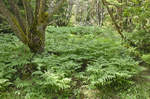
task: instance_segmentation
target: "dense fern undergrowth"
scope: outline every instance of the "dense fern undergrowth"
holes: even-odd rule
[[[120,39],[114,35],[112,31],[108,29],[102,29],[95,27],[62,27],[58,28],[52,27],[48,27],[46,34],[46,49],[44,53],[40,55],[31,53],[28,48],[21,43],[13,34],[0,34],[0,99],[10,99],[7,97],[17,97],[13,99],[69,99],[87,99],[85,94],[83,90],[91,90],[89,93],[94,91],[94,94],[98,93],[100,94],[102,90],[106,88],[110,88],[114,90],[126,90],[133,85],[134,85],[134,81],[131,79],[140,71],[138,63],[130,56],[130,51],[122,46]],[[95,98],[88,98],[91,99],[97,99]],[[98,96],[96,97],[102,97]]]

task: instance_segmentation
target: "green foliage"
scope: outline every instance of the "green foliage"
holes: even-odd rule
[[[119,97],[120,95],[120,99],[146,99],[150,98],[150,93],[149,95],[150,91],[150,86],[149,88],[150,84],[150,83],[143,79],[139,81],[138,82],[137,84],[132,86],[125,91],[120,93]]]
[[[57,26],[65,26],[69,25],[71,16],[72,14],[72,7],[73,5],[69,3],[70,1],[71,0],[66,0],[68,1],[63,4],[63,5],[55,15],[53,15],[53,18],[51,20],[50,25]],[[52,0],[53,3],[51,3],[52,5],[50,6],[54,6],[59,0]]]
[[[126,35],[130,37],[128,38],[136,44],[137,51],[138,50],[140,53],[145,54],[146,54],[150,52],[150,47],[149,42],[150,44],[150,38],[149,40],[150,36],[149,31],[150,31],[149,27],[150,27],[149,19],[150,13],[150,2],[149,2],[146,0],[141,0],[143,1],[137,0],[131,0],[131,2],[130,0],[124,9],[123,14],[124,21],[125,19],[128,26],[127,29],[131,29],[131,33],[129,33]],[[131,20],[130,21],[128,24],[127,20]]]
[[[1,54],[0,59],[0,79],[2,82],[3,83],[7,82],[10,83],[6,85],[14,84],[10,82],[16,79],[17,75],[17,67],[18,69],[20,68],[26,64],[29,63],[28,59],[30,59],[31,53],[28,52],[30,51],[26,49],[23,49],[26,47],[21,47],[22,43],[18,42],[18,40],[15,36],[8,34],[10,35],[4,34],[6,35],[0,35],[0,56]],[[0,87],[2,87],[1,84]],[[27,50],[27,52],[25,51]]]
[[[131,41],[135,43],[136,46],[132,46],[135,47],[137,51],[138,51],[142,54],[145,54],[150,53],[150,44],[149,46],[150,41],[150,39],[149,41],[150,36],[149,32],[147,32],[143,30],[135,30],[135,31],[131,33],[127,33],[128,38],[132,40]]]
[[[92,88],[98,88],[107,85],[113,84],[115,88],[116,83],[122,88],[127,84],[122,82],[130,82],[129,78],[133,76],[138,73],[138,63],[133,60],[129,55],[129,51],[121,45],[120,41],[115,38],[117,41],[112,38],[108,37],[102,32],[106,30],[95,27],[70,27],[66,28],[64,27],[58,28],[52,27],[48,27],[46,35],[46,48],[45,52],[40,55],[34,55],[30,52],[28,48],[21,43],[12,35],[0,35],[0,44],[1,42],[0,49],[1,53],[0,60],[0,84],[0,88],[7,89],[12,87],[16,95],[22,94],[26,99],[42,99],[48,97],[54,98],[55,97],[63,99],[67,97],[70,97],[74,95],[80,97],[77,91],[80,87],[85,86]],[[110,32],[111,36],[114,35]],[[10,82],[8,84],[4,82]],[[4,97],[3,95],[0,97]]]
[[[143,55],[142,58],[146,63],[150,64],[150,54],[145,54],[147,55]]]
[[[95,34],[102,34],[103,30],[102,28],[96,27],[87,26],[85,27],[82,26],[78,27],[66,27],[68,28],[64,27],[61,27],[57,28],[53,27],[49,26],[51,27],[48,27],[47,31],[50,33],[60,33],[58,34],[67,33],[77,35],[81,34],[80,35]]]
[[[12,31],[9,25],[7,24],[9,23],[5,23],[7,22],[1,19],[0,20],[0,33],[12,33]]]
[[[101,58],[98,60],[100,63],[97,62],[97,63],[93,65],[98,65],[94,67],[96,68],[90,67],[89,67],[87,71],[90,76],[89,77],[89,81],[90,81],[92,85],[96,86],[100,86],[109,84],[114,83],[122,84],[123,81],[125,85],[125,80],[132,77],[136,72],[136,71],[135,67],[132,66],[137,66],[137,64],[132,61],[134,60],[126,59],[114,59],[107,61],[109,60],[103,60],[105,59]]]

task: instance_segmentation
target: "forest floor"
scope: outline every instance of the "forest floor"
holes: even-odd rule
[[[146,67],[144,66],[145,69],[140,73],[133,78],[133,81],[136,83],[132,84],[134,85],[125,90],[114,91],[113,89],[108,88],[100,90],[83,90],[84,96],[85,94],[84,98],[81,99],[150,99],[150,68],[148,67]]]
[[[146,68],[146,69],[134,78],[133,81],[135,81],[135,84],[126,90],[114,92],[115,91],[109,88],[105,90],[93,90],[87,89],[83,87],[84,88],[79,88],[81,91],[81,95],[78,97],[73,97],[75,96],[68,98],[64,98],[67,99],[150,99],[150,68]],[[24,99],[26,98],[21,98],[18,96],[10,95],[5,99]],[[11,94],[10,92],[9,94]],[[47,99],[49,99],[48,97]]]
[[[145,66],[144,67],[145,69],[143,71],[133,78],[133,80],[135,83],[135,84],[126,90],[121,92],[117,92],[116,94],[118,95],[114,95],[115,93],[113,95],[113,92],[111,96],[111,93],[109,98],[109,94],[107,98],[101,98],[104,99],[150,99],[150,68]],[[106,95],[107,97],[107,92]]]
[[[141,64],[140,66],[145,69],[141,69],[144,70],[137,75],[135,76],[131,79],[131,85],[130,83],[129,86],[125,86],[127,85],[123,82],[121,86],[118,86],[118,89],[115,89],[115,86],[111,85],[109,86],[105,86],[101,88],[97,89],[90,89],[88,86],[81,83],[80,83],[81,81],[73,76],[72,80],[75,80],[77,83],[76,82],[74,86],[73,84],[73,94],[68,98],[69,97],[61,98],[48,98],[50,97],[42,98],[44,97],[40,98],[39,96],[36,98],[34,98],[34,99],[146,99],[150,99],[150,66],[146,66],[145,64]],[[1,99],[33,99],[33,98],[31,98],[25,97],[25,95],[21,93],[23,92],[19,90],[19,91],[14,88],[10,91],[6,91],[5,93],[0,93],[0,95],[3,94],[2,96],[7,96],[4,98],[0,98]],[[64,42],[60,47],[63,49],[68,50],[64,48],[65,43],[66,44],[70,45],[70,43],[66,43],[69,41],[66,39],[66,35],[62,35],[62,38],[59,33],[57,37],[56,33],[55,35],[50,35],[49,37],[53,36],[51,37],[55,38],[51,41],[57,41],[58,38],[65,41]],[[80,36],[76,36],[78,42],[81,39],[80,43],[82,40]],[[56,45],[60,43],[54,42],[54,45],[53,44],[50,46],[55,46]],[[31,90],[26,90],[29,94],[32,93]],[[75,36],[73,35],[67,37],[74,38]],[[61,51],[59,47],[56,46],[56,48],[59,50],[57,51]],[[76,41],[74,45],[80,45]],[[130,81],[130,80],[126,80],[126,82]],[[60,60],[61,58],[62,57],[58,58]],[[109,38],[113,38],[115,37],[111,37]],[[54,30],[58,31],[57,29]],[[106,37],[108,36],[106,35],[105,35]],[[83,47],[84,46],[80,47],[83,48]],[[84,44],[85,40],[83,43]],[[83,50],[85,49],[80,49]],[[64,30],[63,28],[62,30]],[[51,40],[50,38],[49,40]],[[70,66],[69,64],[68,66]],[[74,87],[75,85],[75,89]],[[75,47],[76,49],[76,46]]]

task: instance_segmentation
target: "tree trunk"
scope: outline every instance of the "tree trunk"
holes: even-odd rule
[[[36,53],[42,53],[44,51],[45,43],[44,44],[45,40],[43,40],[43,37],[41,37],[44,33],[45,32],[39,34],[42,34],[40,37],[38,33],[31,33],[33,34],[31,39],[29,41],[28,45],[31,51],[31,52]]]
[[[38,25],[40,26],[37,26],[33,28],[31,28],[30,33],[28,36],[29,40],[29,41],[28,45],[31,51],[35,53],[40,53],[44,52],[45,42],[45,34],[46,26],[42,25]]]
[[[33,53],[41,53],[44,51],[45,43],[45,33],[46,27],[47,27],[49,23],[49,18],[50,20],[55,13],[61,8],[64,3],[64,2],[68,2],[65,0],[61,0],[58,2],[56,4],[52,10],[47,10],[46,6],[47,0],[36,0],[35,3],[35,10],[31,5],[31,0],[21,0],[23,5],[23,8],[24,16],[23,16],[17,3],[15,0],[8,0],[8,3],[10,7],[10,9],[8,9],[3,0],[0,0],[0,12],[5,18],[10,25],[12,29],[13,29],[16,34],[16,35],[24,44],[28,46]]]

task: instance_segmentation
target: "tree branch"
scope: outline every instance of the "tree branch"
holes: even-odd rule
[[[103,5],[106,7],[109,14],[112,20],[112,21],[116,28],[122,39],[125,40],[126,39],[122,32],[121,32],[120,28],[115,19],[113,15],[113,14],[109,8],[107,4],[109,4],[105,1],[107,0],[102,0]]]
[[[14,14],[18,21],[24,33],[26,33],[26,27],[25,29],[26,24],[25,26],[25,20],[21,15],[19,11],[19,7],[18,6],[15,2],[14,0],[8,0],[8,2],[10,6],[10,8],[13,14]]]
[[[28,0],[22,0],[24,6],[25,16],[26,14],[26,19],[28,23],[28,27],[29,29],[32,24],[34,19],[33,13],[33,10],[30,4],[30,1]]]
[[[37,22],[38,23],[42,23],[40,22],[42,19],[42,15],[44,14],[46,6],[46,0],[37,0],[36,3],[35,15],[35,19],[38,19],[36,20]]]
[[[3,0],[0,0],[0,12],[5,18],[11,26],[11,27],[15,32],[18,37],[23,43],[27,44],[28,39],[24,33],[16,17],[8,10],[3,2]]]

